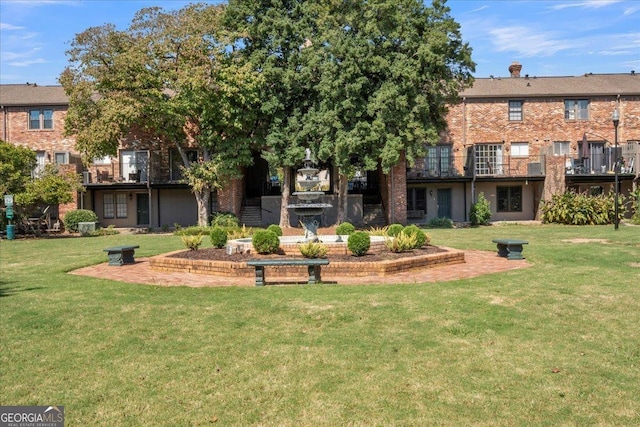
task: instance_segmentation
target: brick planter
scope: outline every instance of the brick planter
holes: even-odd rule
[[[414,271],[453,264],[460,264],[465,262],[464,251],[447,248],[445,252],[414,256],[408,254],[406,258],[374,262],[355,262],[333,261],[328,265],[322,267],[322,277],[325,281],[340,277],[380,277],[391,276],[400,272]],[[246,262],[239,262],[199,260],[194,260],[172,257],[170,255],[184,251],[180,250],[166,254],[156,256],[149,259],[150,266],[154,270],[168,272],[185,272],[211,275],[225,277],[240,277],[253,278],[255,274],[254,267],[247,266]],[[306,274],[306,267],[283,266],[281,267],[272,267],[269,271],[269,277],[280,277],[284,278],[291,277],[300,278]]]

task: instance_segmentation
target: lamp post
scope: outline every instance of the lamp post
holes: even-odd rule
[[[614,229],[618,231],[619,221],[619,214],[618,201],[619,197],[618,170],[619,159],[618,158],[618,133],[619,117],[620,119],[618,108],[616,107],[612,115],[612,119],[614,127],[614,152],[615,156],[614,173],[614,184],[615,190],[614,209]]]

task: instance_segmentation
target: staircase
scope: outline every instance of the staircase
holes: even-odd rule
[[[241,225],[243,224],[249,227],[260,227],[263,225],[262,222],[261,206],[254,206],[244,205],[241,211],[240,220]]]
[[[363,208],[363,222],[365,226],[372,227],[382,227],[386,225],[386,221],[385,214],[383,208],[381,204],[365,204]]]

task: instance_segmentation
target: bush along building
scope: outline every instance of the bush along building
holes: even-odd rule
[[[477,78],[472,87],[462,92],[458,103],[449,106],[448,127],[437,145],[426,147],[426,156],[410,166],[403,159],[388,173],[359,171],[349,183],[347,220],[362,227],[394,223],[425,223],[435,218],[448,218],[458,222],[468,221],[470,208],[481,192],[491,204],[492,220],[531,220],[539,218],[541,201],[568,190],[593,194],[607,193],[614,190],[616,158],[619,164],[618,177],[620,194],[628,195],[638,183],[640,164],[640,77],[633,72],[626,74],[587,74],[575,77],[537,77],[521,74],[522,66],[513,62],[506,77]],[[185,226],[197,223],[197,206],[191,190],[182,179],[182,158],[174,148],[151,135],[134,131],[122,140],[116,156],[97,159],[83,165],[73,137],[64,137],[64,122],[69,102],[61,86],[0,85],[1,139],[36,151],[39,169],[48,163],[55,163],[68,173],[78,173],[86,190],[78,194],[74,203],[54,211],[61,217],[70,208],[90,209],[96,213],[102,226],[139,227]],[[234,212],[247,226],[262,226],[280,221],[280,176],[255,151],[253,165],[245,169],[242,179],[232,180],[210,198],[212,211]],[[318,165],[320,185],[325,194],[319,201],[333,205],[318,218],[322,226],[335,224],[337,216],[337,170],[330,163]],[[613,111],[618,111],[617,133],[612,119]],[[200,154],[195,149],[185,152],[190,159]],[[291,225],[297,226],[299,220],[291,212]]]

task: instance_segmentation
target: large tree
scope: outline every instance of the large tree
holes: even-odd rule
[[[347,183],[356,166],[368,170],[374,170],[379,163],[387,174],[400,160],[403,153],[410,164],[424,154],[425,144],[435,144],[439,139],[439,134],[445,127],[446,104],[455,100],[459,91],[472,83],[471,73],[474,69],[469,46],[462,42],[458,24],[451,18],[444,1],[435,0],[429,8],[419,0],[387,0],[344,2],[335,0],[325,3],[323,26],[319,30],[320,40],[314,43],[320,57],[320,80],[317,86],[319,101],[310,112],[306,121],[320,141],[317,153],[321,159],[332,158],[339,171],[339,222],[345,219]]]
[[[267,82],[261,96],[261,121],[265,135],[265,145],[262,155],[272,168],[281,168],[283,171],[280,227],[290,227],[288,206],[294,168],[302,163],[305,156],[305,149],[310,146],[310,136],[306,133],[304,121],[309,108],[316,102],[314,86],[316,81],[309,66],[308,47],[316,25],[315,18],[310,7],[314,3],[296,0],[249,0],[233,1],[229,3],[229,23],[239,29],[238,33],[243,34],[242,44],[244,53]]]
[[[231,9],[241,10],[242,22],[247,23],[247,52],[267,77],[271,89],[264,109],[269,124],[266,159],[278,161],[281,166],[292,166],[302,158],[301,147],[309,146],[320,161],[331,160],[339,171],[338,223],[345,219],[348,179],[357,168],[372,170],[380,166],[387,173],[405,155],[410,164],[424,154],[425,144],[435,144],[445,126],[446,104],[455,100],[459,91],[471,84],[474,67],[469,46],[462,41],[458,25],[450,16],[444,1],[436,0],[428,7],[419,0],[359,0],[355,1],[329,0],[321,2],[302,0],[248,0],[230,4]]]
[[[212,6],[196,4],[174,12],[165,12],[160,8],[143,9],[137,13],[128,29],[119,32],[111,25],[90,28],[75,37],[67,53],[70,64],[59,78],[71,100],[66,125],[66,132],[76,135],[77,146],[87,161],[106,155],[115,155],[123,137],[134,130],[140,128],[175,146],[182,157],[185,167],[185,176],[196,198],[199,224],[206,225],[209,217],[209,198],[212,191],[221,188],[232,179],[241,176],[241,167],[251,163],[252,138],[257,118],[253,113],[263,79],[244,59],[237,48],[238,36],[226,29],[223,20],[225,6]],[[198,161],[190,161],[185,154],[186,147],[196,147],[199,151]]]

